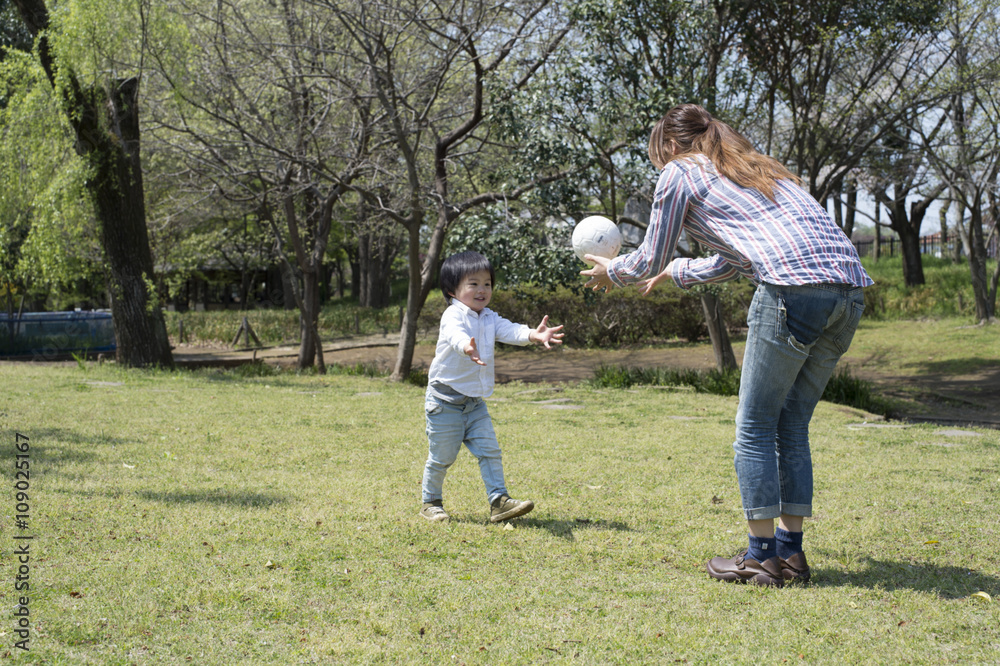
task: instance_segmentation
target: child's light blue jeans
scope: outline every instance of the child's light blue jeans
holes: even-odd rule
[[[839,359],[848,349],[864,309],[863,288],[843,285],[780,286],[761,284],[754,295],[748,314],[748,334],[742,369],[736,420],[735,465],[746,520],[774,519],[783,514],[794,516],[810,516],[812,511],[813,475],[808,433],[810,420]]]
[[[425,466],[422,488],[422,498],[424,503],[442,499],[443,482],[448,468],[453,464],[463,443],[478,460],[487,495],[490,502],[507,493],[505,483],[500,449],[485,401],[480,398],[466,398],[462,404],[449,403],[432,396],[427,396],[425,405],[427,434],[429,443],[429,454]]]

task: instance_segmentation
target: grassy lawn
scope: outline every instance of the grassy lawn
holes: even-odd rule
[[[0,532],[0,602],[14,609],[17,535],[31,534],[30,589],[31,651],[18,650],[10,618],[0,629],[0,654],[27,663],[84,664],[388,663],[521,664],[550,663],[997,663],[1000,651],[1000,431],[866,423],[866,413],[822,402],[812,428],[816,480],[815,517],[807,522],[807,549],[815,581],[807,587],[766,590],[714,582],[703,570],[710,556],[732,554],[746,542],[730,451],[736,398],[652,388],[621,390],[504,384],[490,402],[512,493],[536,500],[537,510],[508,527],[486,523],[488,511],[475,460],[464,451],[444,486],[451,523],[431,525],[417,515],[425,449],[422,388],[363,377],[281,375],[244,378],[224,372],[122,372],[109,365],[3,365],[0,413],[4,474],[9,486]],[[30,524],[26,531],[14,527],[15,432],[30,437]]]
[[[845,358],[882,372],[900,376],[915,376],[944,374],[955,376],[1000,368],[1000,326],[973,326],[968,318],[951,317],[942,319],[883,321],[864,318]]]

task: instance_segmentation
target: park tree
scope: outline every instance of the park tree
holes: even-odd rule
[[[583,265],[571,250],[570,227],[555,218],[546,218],[546,223],[539,223],[538,218],[542,210],[531,205],[530,200],[523,205],[518,201],[484,207],[466,215],[449,236],[446,246],[448,254],[469,250],[481,252],[489,258],[495,268],[497,283],[505,289],[537,286],[548,289],[563,287],[580,290],[582,286],[579,273]]]
[[[361,198],[354,200],[353,215],[345,218],[352,241],[346,245],[352,268],[352,292],[361,307],[383,308],[388,306],[391,298],[391,286],[393,266],[405,247],[403,231],[394,221],[378,213],[366,199]]]
[[[920,245],[920,231],[928,209],[946,189],[946,184],[935,178],[925,159],[919,136],[912,128],[926,118],[925,109],[915,109],[902,118],[898,126],[879,141],[865,159],[862,179],[865,187],[872,195],[876,202],[887,211],[889,228],[896,232],[900,242],[904,283],[909,287],[925,284]],[[943,120],[942,115],[937,127],[929,129],[932,136],[938,134]],[[856,209],[856,204],[851,204],[851,209]]]
[[[523,182],[496,182],[490,174],[516,150],[516,141],[502,139],[489,121],[491,105],[512,91],[522,90],[551,56],[569,30],[557,4],[544,0],[497,3],[485,0],[437,3],[312,0],[335,16],[359,66],[364,66],[366,90],[377,107],[369,164],[371,177],[352,181],[351,186],[376,213],[398,224],[405,231],[408,291],[393,379],[405,380],[411,369],[420,311],[435,283],[444,244],[456,221],[467,211],[506,200],[515,200],[542,184],[562,178],[566,174],[556,169],[537,172]]]
[[[74,156],[73,132],[42,69],[30,52],[11,51],[0,62],[0,193],[0,296],[9,315],[26,308],[63,307],[67,305],[87,305],[95,285],[103,283],[101,250],[98,244],[92,203],[86,192],[86,165]]]
[[[60,13],[65,21],[53,22],[44,0],[15,0],[21,18],[29,33],[36,39],[35,52],[48,81],[55,89],[63,112],[73,130],[75,151],[85,160],[87,171],[85,186],[98,220],[100,242],[107,264],[107,276],[119,363],[128,367],[172,366],[173,362],[163,317],[153,290],[153,264],[146,225],[140,150],[139,97],[138,71],[126,76],[101,71],[101,64],[109,64],[102,49],[108,45],[94,43],[94,36],[104,29],[95,22],[102,6],[87,6],[79,15],[67,10]],[[90,56],[90,61],[81,61],[81,53]]]
[[[754,141],[793,170],[817,199],[825,203],[833,193],[845,191],[844,183],[881,138],[893,132],[912,111],[937,95],[931,86],[935,73],[926,67],[932,48],[932,36],[940,10],[941,0],[914,2],[874,0],[847,4],[836,0],[777,0],[765,3],[746,3],[741,19],[741,50],[757,84],[753,100],[762,112],[753,132]]]
[[[942,184],[947,187],[959,213],[956,225],[968,259],[977,317],[981,323],[995,321],[997,289],[1000,278],[1000,262],[991,277],[987,269],[987,237],[996,234],[1000,212],[998,183],[1000,174],[1000,81],[1000,4],[994,0],[952,0],[948,5],[948,15],[938,39],[940,59],[946,65],[939,83],[947,94],[934,117],[937,122],[921,122],[913,124],[913,131],[921,136],[926,155]]]
[[[300,312],[300,345],[297,366],[325,368],[318,326],[320,296],[325,280],[324,265],[337,206],[345,205],[355,179],[368,172],[373,100],[362,87],[369,74],[351,51],[344,49],[344,38],[334,14],[306,1],[265,2],[178,0],[168,4],[179,17],[176,40],[160,42],[152,54],[163,82],[158,144],[184,158],[192,184],[200,183],[207,196],[220,196],[268,225],[273,235],[273,247]]]
[[[832,202],[835,218],[849,236],[853,230],[859,184],[889,211],[889,225],[900,237],[904,278],[908,285],[924,284],[919,236],[924,215],[941,191],[926,179],[927,172],[909,128],[943,95],[936,82],[947,60],[940,58],[935,40],[944,5],[942,0],[912,2],[872,0],[861,2],[778,0],[772,3],[749,3],[742,38],[747,61],[761,83],[758,108],[765,111],[756,124],[758,141],[800,176],[811,193],[821,202]]]
[[[0,0],[0,59],[5,59],[9,51],[18,51],[30,53],[33,45],[33,39],[25,24],[21,19],[17,7],[12,0]]]

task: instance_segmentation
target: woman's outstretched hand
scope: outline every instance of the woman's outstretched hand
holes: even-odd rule
[[[611,280],[607,270],[610,263],[610,259],[594,255],[586,254],[584,260],[594,262],[594,266],[587,270],[580,271],[580,274],[591,278],[584,286],[592,288],[593,291],[597,291],[603,288],[605,293],[609,292],[615,285]]]

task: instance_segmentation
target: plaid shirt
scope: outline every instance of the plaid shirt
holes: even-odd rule
[[[726,281],[742,275],[757,283],[763,282],[775,285],[842,284],[864,287],[874,284],[861,265],[855,247],[820,204],[802,188],[787,180],[777,181],[774,191],[777,202],[772,202],[756,189],[743,188],[717,173],[711,162],[704,155],[692,155],[668,163],[661,172],[656,188],[650,220],[643,242],[635,252],[614,258],[609,266],[609,278],[620,287],[659,274],[673,257],[682,229],[693,240],[715,253],[707,258],[679,258],[672,264],[671,277],[684,290],[697,283]]]

